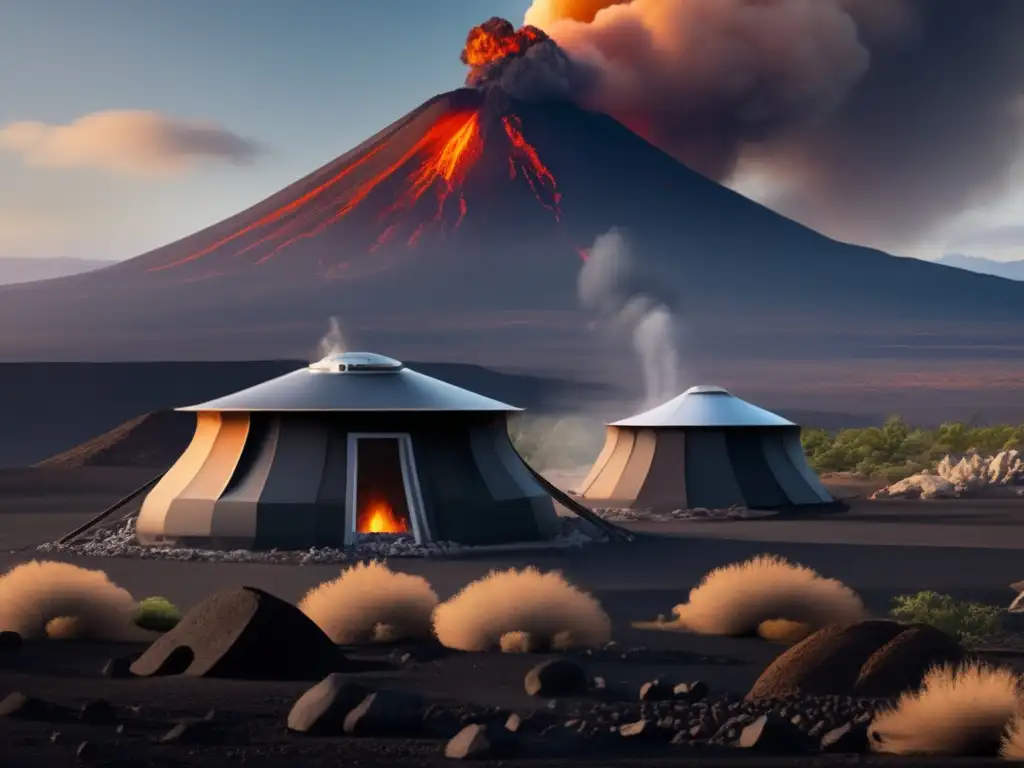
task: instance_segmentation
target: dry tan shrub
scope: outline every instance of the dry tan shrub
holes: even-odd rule
[[[440,600],[426,579],[419,576],[391,571],[383,562],[364,562],[343,570],[338,578],[315,587],[304,596],[298,607],[337,644],[357,644],[391,642],[407,639],[430,638],[432,633],[432,613]]]
[[[86,569],[72,564],[52,561],[32,561],[17,566],[0,577],[0,629],[19,632],[24,639],[31,640],[49,637],[64,639],[78,638],[117,641],[139,640],[150,636],[132,623],[138,605],[128,591],[113,583],[103,571]]]
[[[763,554],[745,561],[722,566],[708,573],[689,594],[689,602],[673,607],[674,619],[635,623],[641,628],[692,632],[709,635],[736,636],[755,635],[762,623],[775,620],[785,620],[791,624],[803,624],[814,630],[830,624],[854,622],[867,618],[867,611],[858,595],[839,581],[822,577],[813,570],[775,555]]]
[[[611,623],[597,599],[568,583],[559,571],[541,573],[535,566],[520,570],[493,571],[483,578],[473,582],[436,609],[434,615],[434,630],[441,643],[450,648],[468,651],[485,651],[500,648],[514,652],[538,649],[562,650],[572,648],[599,646],[610,639]]]
[[[926,675],[919,690],[902,694],[892,708],[877,715],[870,727],[872,750],[892,754],[927,754],[951,756],[984,756],[998,753],[1001,741],[1012,718],[1021,711],[1021,679],[1013,670],[980,664],[958,666],[944,665],[931,669]]]
[[[1001,745],[1000,756],[1008,760],[1020,761],[1024,760],[1024,711],[1019,710],[1012,718],[1006,729]]]

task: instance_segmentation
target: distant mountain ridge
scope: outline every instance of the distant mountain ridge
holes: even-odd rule
[[[0,257],[0,285],[30,282],[80,274],[113,265],[116,261],[108,260],[98,260],[68,257],[46,258],[10,257]]]
[[[936,263],[981,274],[999,277],[1017,281],[1024,281],[1024,260],[1001,261],[955,253],[946,255],[936,261]]]

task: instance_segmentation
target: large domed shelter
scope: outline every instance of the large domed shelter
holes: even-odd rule
[[[717,508],[740,506],[755,509],[806,508],[836,503],[807,463],[800,439],[801,427],[786,419],[736,397],[719,386],[696,386],[660,406],[608,425],[604,447],[581,486],[578,493],[591,506],[646,509]]]
[[[197,424],[191,444],[144,500],[135,530],[143,545],[203,547],[209,549],[297,549],[352,546],[363,533],[409,533],[419,542],[446,541],[475,545],[538,541],[556,537],[562,529],[550,491],[515,452],[507,433],[507,416],[520,409],[419,373],[390,358],[370,353],[343,353],[219,399],[178,410],[196,412]]]

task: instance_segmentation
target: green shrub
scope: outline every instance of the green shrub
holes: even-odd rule
[[[1000,608],[985,604],[956,600],[950,596],[930,591],[923,591],[912,595],[899,596],[895,598],[891,614],[895,619],[908,622],[929,624],[956,638],[965,645],[975,644],[1000,631]]]
[[[835,433],[817,429],[803,431],[803,446],[811,466],[818,472],[851,472],[867,477],[880,477],[892,482],[932,467],[947,454],[974,451],[987,455],[993,455],[1003,450],[1024,449],[1024,426],[1001,425],[986,427],[971,427],[963,423],[947,423],[933,430],[913,429],[901,417],[889,417],[883,426],[841,430]]]
[[[136,625],[146,629],[158,632],[166,632],[174,628],[180,620],[182,615],[178,608],[165,598],[161,597],[149,597],[140,602],[134,621]]]

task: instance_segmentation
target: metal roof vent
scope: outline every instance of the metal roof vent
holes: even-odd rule
[[[318,372],[355,374],[362,373],[397,373],[405,366],[402,362],[386,356],[373,353],[361,352],[347,352],[327,356],[315,363],[310,364],[309,369]]]
[[[724,395],[731,395],[725,388],[713,385],[697,385],[690,388],[683,393],[686,395],[713,394]]]

